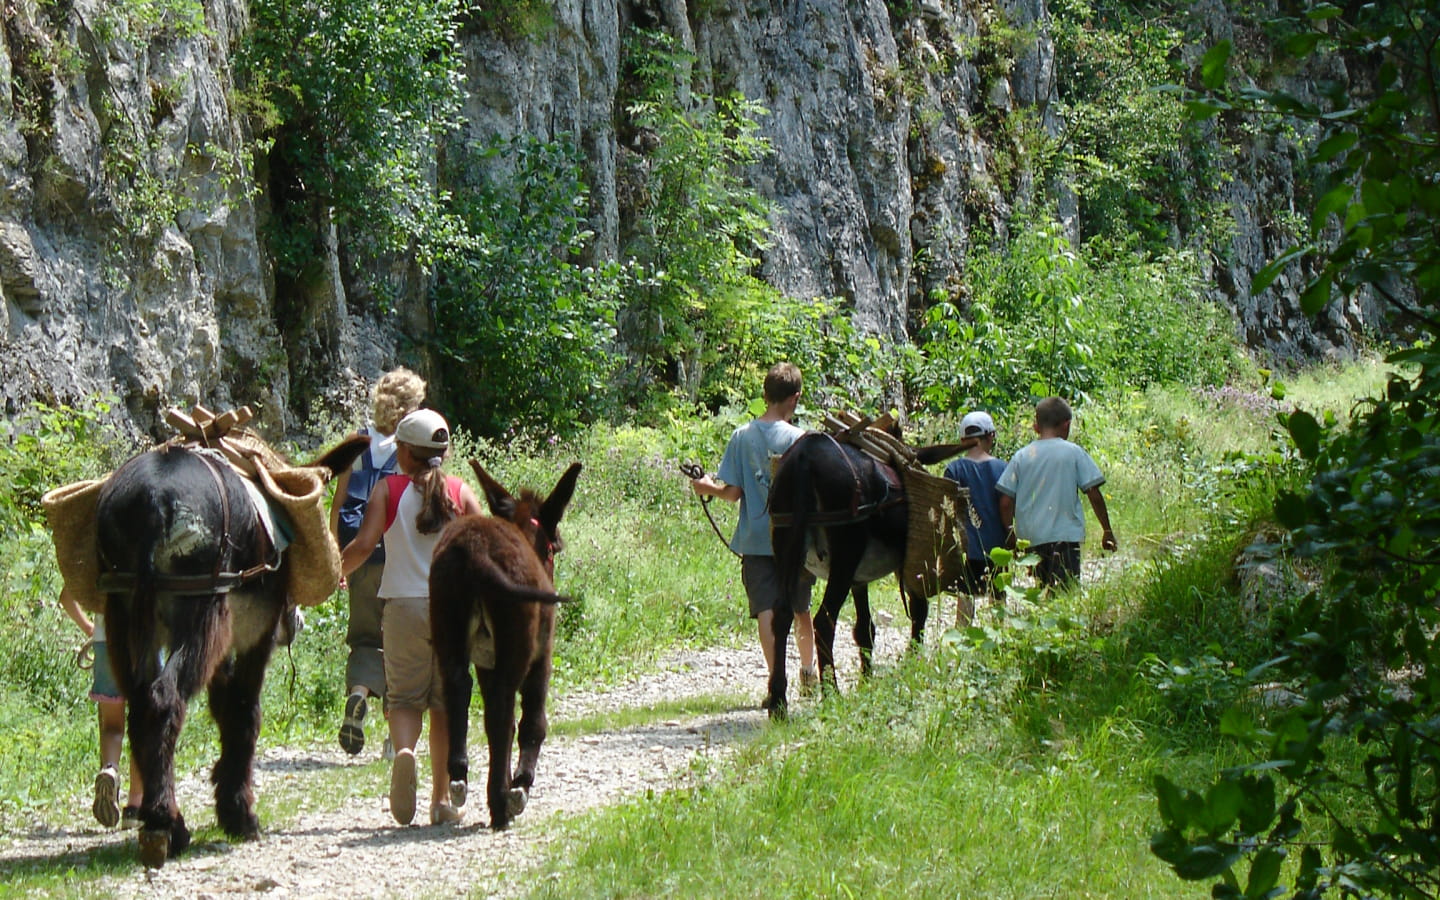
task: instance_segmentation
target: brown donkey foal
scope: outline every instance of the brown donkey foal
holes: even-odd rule
[[[468,667],[473,663],[480,686],[489,755],[487,798],[493,828],[502,829],[524,809],[532,786],[539,752],[548,730],[545,706],[551,672],[556,603],[566,599],[556,594],[553,583],[553,556],[561,548],[557,526],[573,495],[581,464],[572,464],[547,498],[527,489],[515,498],[474,460],[469,461],[483,488],[492,516],[471,515],[454,520],[446,528],[435,551],[430,572],[430,608],[433,645],[439,665],[450,738],[448,769],[452,804],[463,805],[468,789],[467,729],[472,683]],[[519,758],[512,777],[509,764],[516,731],[516,694],[520,694]]]

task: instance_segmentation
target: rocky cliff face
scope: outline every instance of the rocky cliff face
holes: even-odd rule
[[[381,321],[347,304],[344,246],[332,246],[330,273],[303,298],[279,297],[262,230],[268,211],[232,92],[231,53],[247,26],[246,0],[204,0],[204,27],[137,25],[106,0],[6,0],[0,67],[0,389],[8,415],[33,401],[66,402],[97,394],[119,395],[129,421],[148,430],[168,404],[255,405],[266,427],[283,429],[326,409],[353,411],[367,380],[396,361],[401,330],[428,327],[423,277],[410,276],[396,315]],[[613,255],[624,226],[620,182],[643,151],[618,139],[622,38],[631,28],[664,29],[694,54],[707,93],[738,91],[769,109],[760,126],[776,152],[746,176],[777,205],[773,245],[763,256],[763,277],[791,297],[838,296],[851,303],[858,326],[892,340],[905,340],[925,295],[954,286],[977,221],[1002,232],[1010,209],[1033,189],[1014,155],[983,123],[1015,107],[1032,107],[1042,127],[1053,129],[1053,57],[1043,0],[931,1],[903,5],[871,0],[802,0],[772,4],[744,0],[560,0],[552,5],[553,25],[537,35],[509,38],[477,28],[463,29],[467,127],[474,137],[573,134],[587,155],[597,256]],[[1236,220],[1234,247],[1215,265],[1216,297],[1236,308],[1251,344],[1281,355],[1341,350],[1370,310],[1341,308],[1316,328],[1293,315],[1295,284],[1253,299],[1245,286],[1279,240],[1265,214],[1292,185],[1262,147],[1229,189]],[[1000,22],[1029,26],[1030,42],[1002,59],[990,52],[986,36]]]

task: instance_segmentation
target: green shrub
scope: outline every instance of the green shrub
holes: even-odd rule
[[[1207,385],[1222,383],[1242,368],[1238,343],[1228,315],[1201,298],[1198,266],[1192,257],[1178,252],[1149,259],[1131,248],[1096,240],[1077,253],[1053,224],[1020,222],[1010,242],[998,247],[976,247],[967,263],[965,300],[942,299],[930,307],[918,339],[919,355],[907,376],[924,411],[955,414],[974,407],[1001,412],[1023,410],[1045,395],[1061,395],[1078,404],[1093,395],[1172,384]]]
[[[449,390],[446,405],[455,419],[485,436],[531,431],[567,434],[590,422],[605,421],[617,414],[620,399],[618,383],[623,361],[615,345],[615,319],[621,291],[629,279],[625,269],[615,264],[587,265],[582,256],[591,235],[583,222],[590,198],[582,174],[582,158],[573,144],[519,137],[478,148],[456,148],[449,173],[457,188],[453,204],[472,238],[449,248],[438,267],[432,296],[438,328],[434,339]]]

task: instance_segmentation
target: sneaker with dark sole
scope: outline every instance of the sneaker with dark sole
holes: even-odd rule
[[[367,710],[366,695],[357,692],[349,695],[346,700],[344,717],[338,736],[340,746],[350,755],[356,755],[363,749],[365,740],[363,723]]]
[[[112,766],[106,766],[96,775],[94,801],[91,809],[97,821],[105,828],[113,828],[120,822],[121,810],[119,804],[119,785],[117,772]]]

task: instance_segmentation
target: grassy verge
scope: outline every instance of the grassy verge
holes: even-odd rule
[[[586,814],[567,824],[532,897],[962,896],[1009,897],[1203,897],[1209,887],[1182,883],[1148,851],[1148,838],[1157,827],[1152,775],[1212,772],[1241,760],[1217,729],[1219,714],[1246,689],[1240,673],[1267,655],[1270,620],[1284,609],[1253,605],[1237,582],[1236,557],[1265,523],[1270,496],[1290,476],[1285,451],[1271,436],[1280,403],[1259,389],[1205,392],[1155,391],[1088,406],[1074,437],[1092,450],[1109,477],[1106,491],[1128,563],[1080,594],[985,612],[973,629],[947,632],[939,648],[915,655],[853,691],[768,731],[705,785]],[[1372,366],[1309,375],[1290,386],[1290,397],[1342,414],[1384,376]]]

